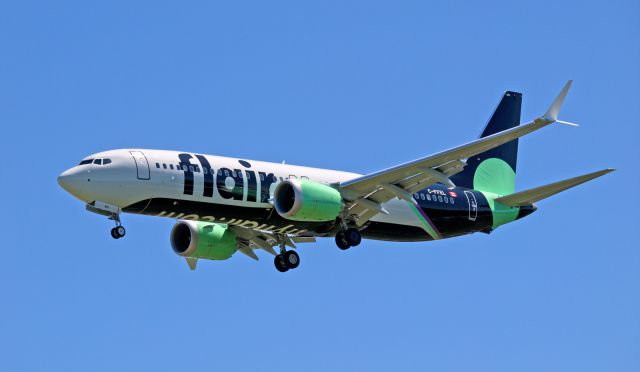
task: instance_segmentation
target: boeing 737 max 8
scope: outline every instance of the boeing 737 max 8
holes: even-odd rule
[[[522,94],[514,92],[505,93],[479,139],[445,151],[367,175],[290,165],[183,152],[140,149],[111,150],[90,155],[58,177],[59,185],[85,203],[87,210],[104,215],[116,222],[111,234],[116,240],[126,235],[120,219],[123,212],[177,219],[170,235],[171,248],[179,255],[185,257],[191,269],[195,269],[198,259],[225,260],[238,251],[257,260],[255,250],[262,249],[274,255],[276,269],[282,272],[298,267],[301,259],[293,249],[299,243],[314,242],[316,237],[334,237],[338,248],[345,249],[359,245],[362,238],[392,241],[422,241],[442,239],[477,232],[490,232],[502,225],[524,217],[536,210],[535,202],[612,171],[606,169],[525,191],[515,192],[515,184],[518,138],[554,123],[573,124],[558,120],[558,113],[571,84],[570,80],[544,115],[520,126]]]

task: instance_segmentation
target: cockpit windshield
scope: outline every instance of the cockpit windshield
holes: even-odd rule
[[[78,164],[80,165],[84,165],[94,163],[92,164],[101,165],[106,165],[111,163],[113,161],[112,160],[108,158],[103,158],[105,159],[87,159],[83,160]]]

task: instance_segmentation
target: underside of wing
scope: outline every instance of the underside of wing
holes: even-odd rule
[[[287,247],[296,248],[296,243],[308,243],[316,241],[314,237],[307,237],[291,236],[283,234],[276,234],[265,231],[260,231],[238,226],[230,226],[230,229],[236,234],[237,246],[238,251],[258,261],[258,257],[253,250],[257,249],[261,249],[275,256],[277,253],[274,247],[278,247],[282,244]]]

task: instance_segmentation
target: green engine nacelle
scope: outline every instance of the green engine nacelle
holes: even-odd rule
[[[229,258],[236,252],[237,248],[236,236],[234,232],[229,229],[228,225],[202,222],[188,221],[179,221],[172,229],[170,237],[172,248],[179,256],[217,260],[225,260]]]
[[[320,183],[302,179],[291,179],[279,183],[275,189],[272,202],[278,214],[287,219],[297,221],[323,222],[335,220],[340,214],[344,207],[342,198],[338,190],[327,185]]]

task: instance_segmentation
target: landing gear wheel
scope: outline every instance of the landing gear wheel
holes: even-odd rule
[[[289,269],[294,269],[298,267],[300,263],[300,259],[298,254],[294,251],[287,251],[281,256],[283,256],[283,260],[286,265]]]
[[[114,239],[118,239],[124,237],[126,233],[126,231],[124,227],[122,226],[117,226],[111,229],[111,235]]]
[[[121,238],[125,236],[126,232],[125,228],[122,226],[117,226],[115,229],[115,231],[119,238]]]
[[[352,247],[358,246],[360,243],[362,238],[360,233],[357,229],[353,228],[348,228],[344,233],[344,240]]]
[[[279,254],[281,255],[276,255],[274,259],[274,264],[276,268],[279,272],[287,272],[289,269],[289,267],[287,266],[283,257],[283,255]]]
[[[341,232],[335,235],[337,236],[335,237],[336,245],[342,250],[347,250],[349,247],[350,249],[350,245],[346,240],[344,234]]]

